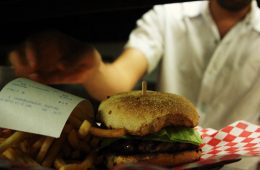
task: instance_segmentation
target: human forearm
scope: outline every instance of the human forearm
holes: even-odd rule
[[[128,82],[123,78],[125,77],[119,74],[117,68],[113,67],[113,64],[102,64],[102,65],[84,84],[85,89],[87,90],[90,95],[98,100],[102,100],[106,98],[106,97],[119,92],[126,91],[130,90],[133,87],[129,84],[125,82]]]
[[[51,34],[45,33],[30,39],[27,44],[21,51],[25,51],[22,53],[16,50],[10,55],[10,60],[16,71],[17,76],[22,76],[47,84],[82,84],[91,96],[99,100],[105,99],[108,96],[119,92],[128,91],[132,89],[145,72],[147,65],[146,57],[137,49],[127,49],[118,57],[116,61],[110,64],[104,63],[100,54],[95,48],[87,44],[80,42],[60,33],[53,33]],[[24,60],[26,62],[19,62]]]
[[[126,49],[122,54],[114,63],[104,63],[100,64],[99,68],[93,71],[91,75],[87,79],[84,84],[84,86],[90,95],[99,100],[102,100],[109,96],[119,92],[127,91],[132,90],[138,80],[143,76],[146,70],[147,66],[147,62],[145,58],[141,52],[135,49]]]

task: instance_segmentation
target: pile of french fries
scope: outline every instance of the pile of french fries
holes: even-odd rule
[[[35,167],[40,166],[48,168],[53,168],[61,170],[86,170],[94,167],[98,156],[96,151],[100,144],[100,141],[104,138],[119,137],[125,135],[125,131],[122,129],[109,130],[98,127],[90,116],[88,116],[94,113],[86,113],[86,111],[92,112],[92,109],[82,110],[80,108],[73,111],[70,116],[64,127],[60,137],[56,138],[40,135],[0,128],[0,158],[9,160],[19,164],[22,164],[31,167]]]

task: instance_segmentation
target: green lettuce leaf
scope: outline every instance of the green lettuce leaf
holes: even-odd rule
[[[151,135],[145,136],[144,138],[148,140],[152,140],[169,142],[173,142],[190,143],[195,145],[199,145],[203,142],[199,134],[195,129],[191,128],[183,128],[185,127],[177,128],[167,127],[156,133]]]

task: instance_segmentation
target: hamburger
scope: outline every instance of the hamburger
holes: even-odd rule
[[[100,103],[97,117],[103,126],[109,129],[124,129],[127,134],[119,138],[112,138],[103,141],[100,151],[106,158],[106,163],[108,168],[121,164],[130,163],[147,163],[166,167],[170,167],[198,160],[201,156],[200,144],[202,143],[201,137],[193,128],[198,125],[199,119],[198,113],[192,103],[185,98],[178,95],[153,91],[147,91],[144,95],[141,90],[140,90],[117,94],[108,98]]]

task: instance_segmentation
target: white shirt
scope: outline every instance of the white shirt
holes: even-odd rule
[[[259,124],[260,108],[260,12],[254,1],[252,4],[252,9],[245,19],[235,26],[221,39],[217,28],[210,14],[208,6],[208,1],[190,2],[175,4],[158,5],[146,13],[142,18],[137,21],[137,27],[131,33],[126,47],[136,48],[142,51],[145,55],[148,61],[148,73],[152,71],[159,63],[160,67],[159,86],[159,91],[170,92],[185,96],[192,101],[195,106],[197,106],[200,116],[200,126],[219,129],[238,120],[245,120],[255,124]]]

